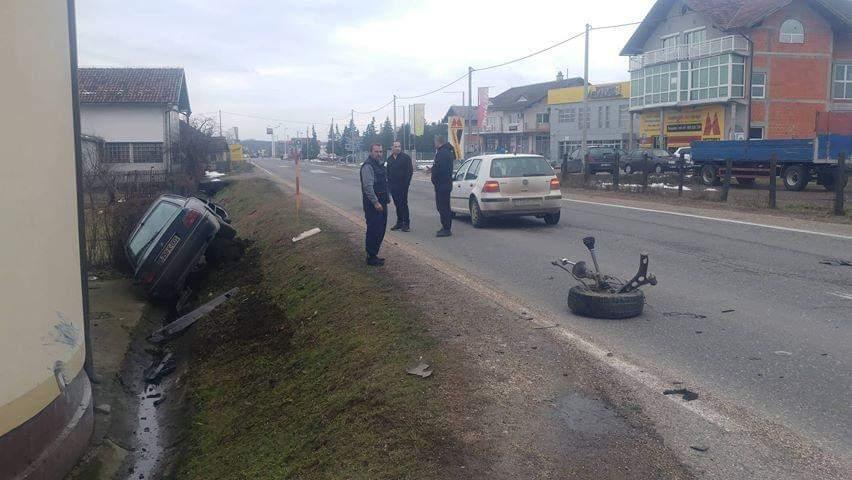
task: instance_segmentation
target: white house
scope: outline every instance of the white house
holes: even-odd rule
[[[81,134],[103,138],[105,145],[105,154],[103,160],[112,164],[113,171],[141,171],[172,172],[179,170],[180,160],[179,148],[181,115],[186,119],[191,113],[184,70],[180,68],[79,68],[78,83],[80,106]]]

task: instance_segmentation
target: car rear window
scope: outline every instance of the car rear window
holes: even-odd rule
[[[654,149],[652,153],[654,156],[663,157],[671,156],[671,155],[667,150],[661,149]]]
[[[518,156],[514,157],[493,159],[491,163],[490,176],[494,178],[528,177],[533,176],[549,176],[554,175],[554,171],[547,161],[541,157],[533,157]]]
[[[161,202],[156,206],[144,220],[142,225],[128,243],[128,248],[131,255],[134,260],[138,260],[139,256],[150,243],[153,238],[170,222],[174,215],[180,211],[181,207],[172,203],[166,202]]]

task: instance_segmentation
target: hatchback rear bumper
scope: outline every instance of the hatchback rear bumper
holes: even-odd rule
[[[561,194],[555,194],[542,197],[536,197],[523,199],[494,197],[488,198],[481,198],[479,203],[483,216],[531,216],[558,213],[561,209]],[[541,202],[536,205],[521,205],[517,204],[516,200],[538,200]]]

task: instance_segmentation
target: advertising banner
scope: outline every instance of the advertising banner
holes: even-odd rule
[[[663,125],[661,129],[659,111],[652,111],[644,112],[640,115],[639,128],[640,146],[649,147],[654,144],[654,137],[664,136],[666,140],[665,147],[672,148],[689,146],[692,141],[703,140],[724,140],[725,124],[725,114],[723,106],[708,106],[700,107],[685,108],[675,111],[665,111]]]
[[[229,146],[231,158],[232,161],[243,161],[244,159],[243,153],[243,149],[242,145],[238,144],[231,144]]]
[[[421,136],[424,134],[425,122],[425,104],[413,104],[409,106],[409,117],[413,134],[417,136]]]
[[[485,131],[485,123],[487,116],[487,112],[490,101],[489,98],[489,87],[478,87],[478,98],[477,121],[480,131]]]
[[[463,159],[465,154],[464,147],[464,122],[462,117],[454,116],[448,118],[448,140],[455,150],[457,159]]]

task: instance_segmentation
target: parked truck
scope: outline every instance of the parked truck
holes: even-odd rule
[[[852,151],[852,113],[817,114],[815,136],[811,139],[759,140],[741,141],[696,141],[691,143],[691,158],[695,175],[706,185],[719,185],[725,173],[726,160],[732,160],[731,176],[741,185],[753,185],[758,177],[769,176],[771,159],[775,158],[777,162],[776,173],[782,180],[784,186],[787,190],[798,191],[804,190],[813,179],[828,190],[833,190],[838,173],[838,157],[844,153],[847,159]],[[852,162],[847,162],[847,170]]]

